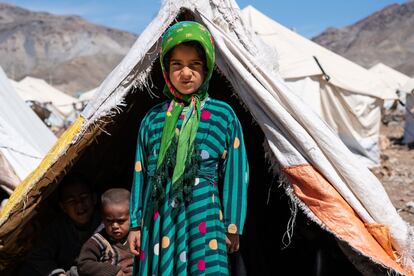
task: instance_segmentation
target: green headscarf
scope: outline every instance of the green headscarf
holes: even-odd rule
[[[167,163],[170,162],[173,169],[172,179],[173,195],[178,201],[183,199],[183,193],[189,193],[189,187],[183,187],[183,181],[185,181],[185,175],[192,170],[194,175],[194,169],[189,168],[194,161],[194,144],[200,120],[201,106],[201,102],[207,98],[208,94],[208,84],[213,72],[215,57],[214,43],[212,37],[207,28],[199,23],[190,21],[184,21],[174,24],[163,34],[160,55],[160,60],[166,85],[163,91],[165,95],[171,99],[166,115],[161,141],[160,150],[157,163],[157,173],[155,187],[155,192],[153,195],[157,201],[163,198],[162,182],[170,169]],[[201,45],[205,52],[207,70],[204,81],[197,92],[187,95],[181,94],[172,84],[169,78],[169,74],[164,67],[164,58],[168,52],[172,50],[175,46],[188,41],[196,41]],[[182,113],[185,106],[189,106],[188,111],[186,111],[177,141],[175,131],[179,117]],[[166,156],[176,153],[175,161],[168,161]],[[194,178],[190,180],[194,183]]]

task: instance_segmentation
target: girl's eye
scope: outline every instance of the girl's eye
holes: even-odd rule
[[[201,62],[194,62],[190,64],[190,68],[193,69],[200,69],[198,68],[202,67],[203,63]]]

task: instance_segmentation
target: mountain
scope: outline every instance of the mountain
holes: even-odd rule
[[[92,24],[77,16],[58,16],[43,12],[34,12],[10,5],[0,3],[0,64],[11,79],[19,80],[28,75],[44,79],[54,86],[71,94],[91,89],[99,85],[110,72],[123,58],[137,38],[135,34],[130,33]]]
[[[407,3],[401,4],[393,4],[361,20],[354,24],[341,29],[329,28],[312,40],[315,42],[368,68],[379,62],[386,64],[410,76],[414,76],[414,1],[408,1]]]

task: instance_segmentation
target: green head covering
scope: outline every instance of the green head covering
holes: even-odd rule
[[[157,163],[157,171],[154,186],[153,198],[157,201],[163,198],[163,181],[165,181],[167,175],[173,168],[173,172],[171,177],[173,190],[173,196],[178,200],[183,199],[183,193],[191,193],[190,188],[185,186],[186,175],[193,184],[194,178],[190,180],[189,172],[194,170],[194,144],[198,127],[200,121],[201,103],[208,95],[208,84],[213,72],[215,57],[214,43],[212,37],[207,28],[199,23],[190,21],[183,21],[175,24],[168,29],[163,35],[160,54],[160,60],[166,85],[163,91],[165,95],[171,99],[166,115],[161,141],[160,150]],[[172,50],[175,46],[188,41],[195,41],[199,43],[204,50],[206,59],[205,61],[207,70],[204,81],[197,91],[189,95],[181,94],[172,84],[169,78],[169,72],[166,71],[164,64],[164,59],[167,53]],[[175,131],[179,117],[182,113],[186,105],[187,107],[178,138]]]

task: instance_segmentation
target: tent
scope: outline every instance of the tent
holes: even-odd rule
[[[401,87],[400,92],[401,90],[401,95],[405,95],[405,121],[404,132],[403,143],[406,144],[410,144],[414,142],[414,94],[413,96],[414,90],[414,78],[411,78]]]
[[[293,274],[310,272],[310,266],[339,269],[339,261],[330,259],[333,255],[327,248],[334,249],[350,259],[339,259],[345,263],[352,264],[364,273],[395,273],[410,274],[412,270],[412,229],[397,213],[382,185],[374,175],[358,161],[326,123],[289,89],[275,68],[265,44],[243,24],[237,4],[232,0],[196,1],[167,0],[163,2],[159,13],[140,36],[130,51],[99,87],[97,93],[75,122],[60,138],[35,171],[20,184],[0,213],[0,268],[6,269],[23,256],[35,234],[36,224],[49,220],[56,188],[63,177],[80,172],[86,174],[99,193],[109,187],[118,186],[130,187],[133,173],[136,139],[140,121],[153,104],[161,101],[163,83],[158,58],[161,34],[176,20],[197,20],[206,26],[215,38],[217,65],[210,88],[210,95],[226,101],[233,106],[244,127],[251,172],[248,215],[242,242],[242,255],[248,267],[258,274],[285,267]],[[292,244],[280,251],[282,236],[288,237],[284,241]],[[298,225],[293,227],[294,216]],[[312,251],[314,246],[321,250]],[[277,191],[284,193],[276,196]]]
[[[29,173],[35,169],[48,151],[56,141],[56,137],[53,134],[31,109],[23,101],[14,90],[3,70],[0,67],[0,186],[10,194],[14,189]]]
[[[395,101],[397,97],[394,90],[387,86],[379,77],[358,65],[303,37],[273,20],[251,6],[248,6],[242,10],[242,15],[247,25],[269,45],[276,50],[278,57],[277,61],[281,77],[285,80],[289,87],[307,103],[332,127],[349,149],[362,158],[369,167],[379,165],[379,135],[381,119],[381,108],[385,100]]]
[[[370,68],[369,71],[370,71],[376,74],[390,87],[396,92],[401,90],[402,87],[407,83],[410,78],[406,75],[382,63],[378,63]],[[396,100],[389,100],[385,102],[384,106],[387,110],[388,109],[392,107],[395,101]]]
[[[25,101],[35,101],[41,103],[51,103],[62,115],[67,116],[71,114],[74,110],[74,106],[78,100],[72,96],[68,95],[61,91],[48,84],[45,80],[37,78],[31,77],[26,77],[18,82],[12,81],[14,87],[20,96]]]
[[[83,102],[87,102],[91,100],[95,94],[97,90],[97,88],[93,88],[95,89],[92,89],[83,93],[79,96],[79,101]]]
[[[379,75],[380,78],[390,87],[396,91],[400,89],[407,83],[410,78],[406,75],[382,63],[378,63],[370,68],[369,71],[373,72]]]

